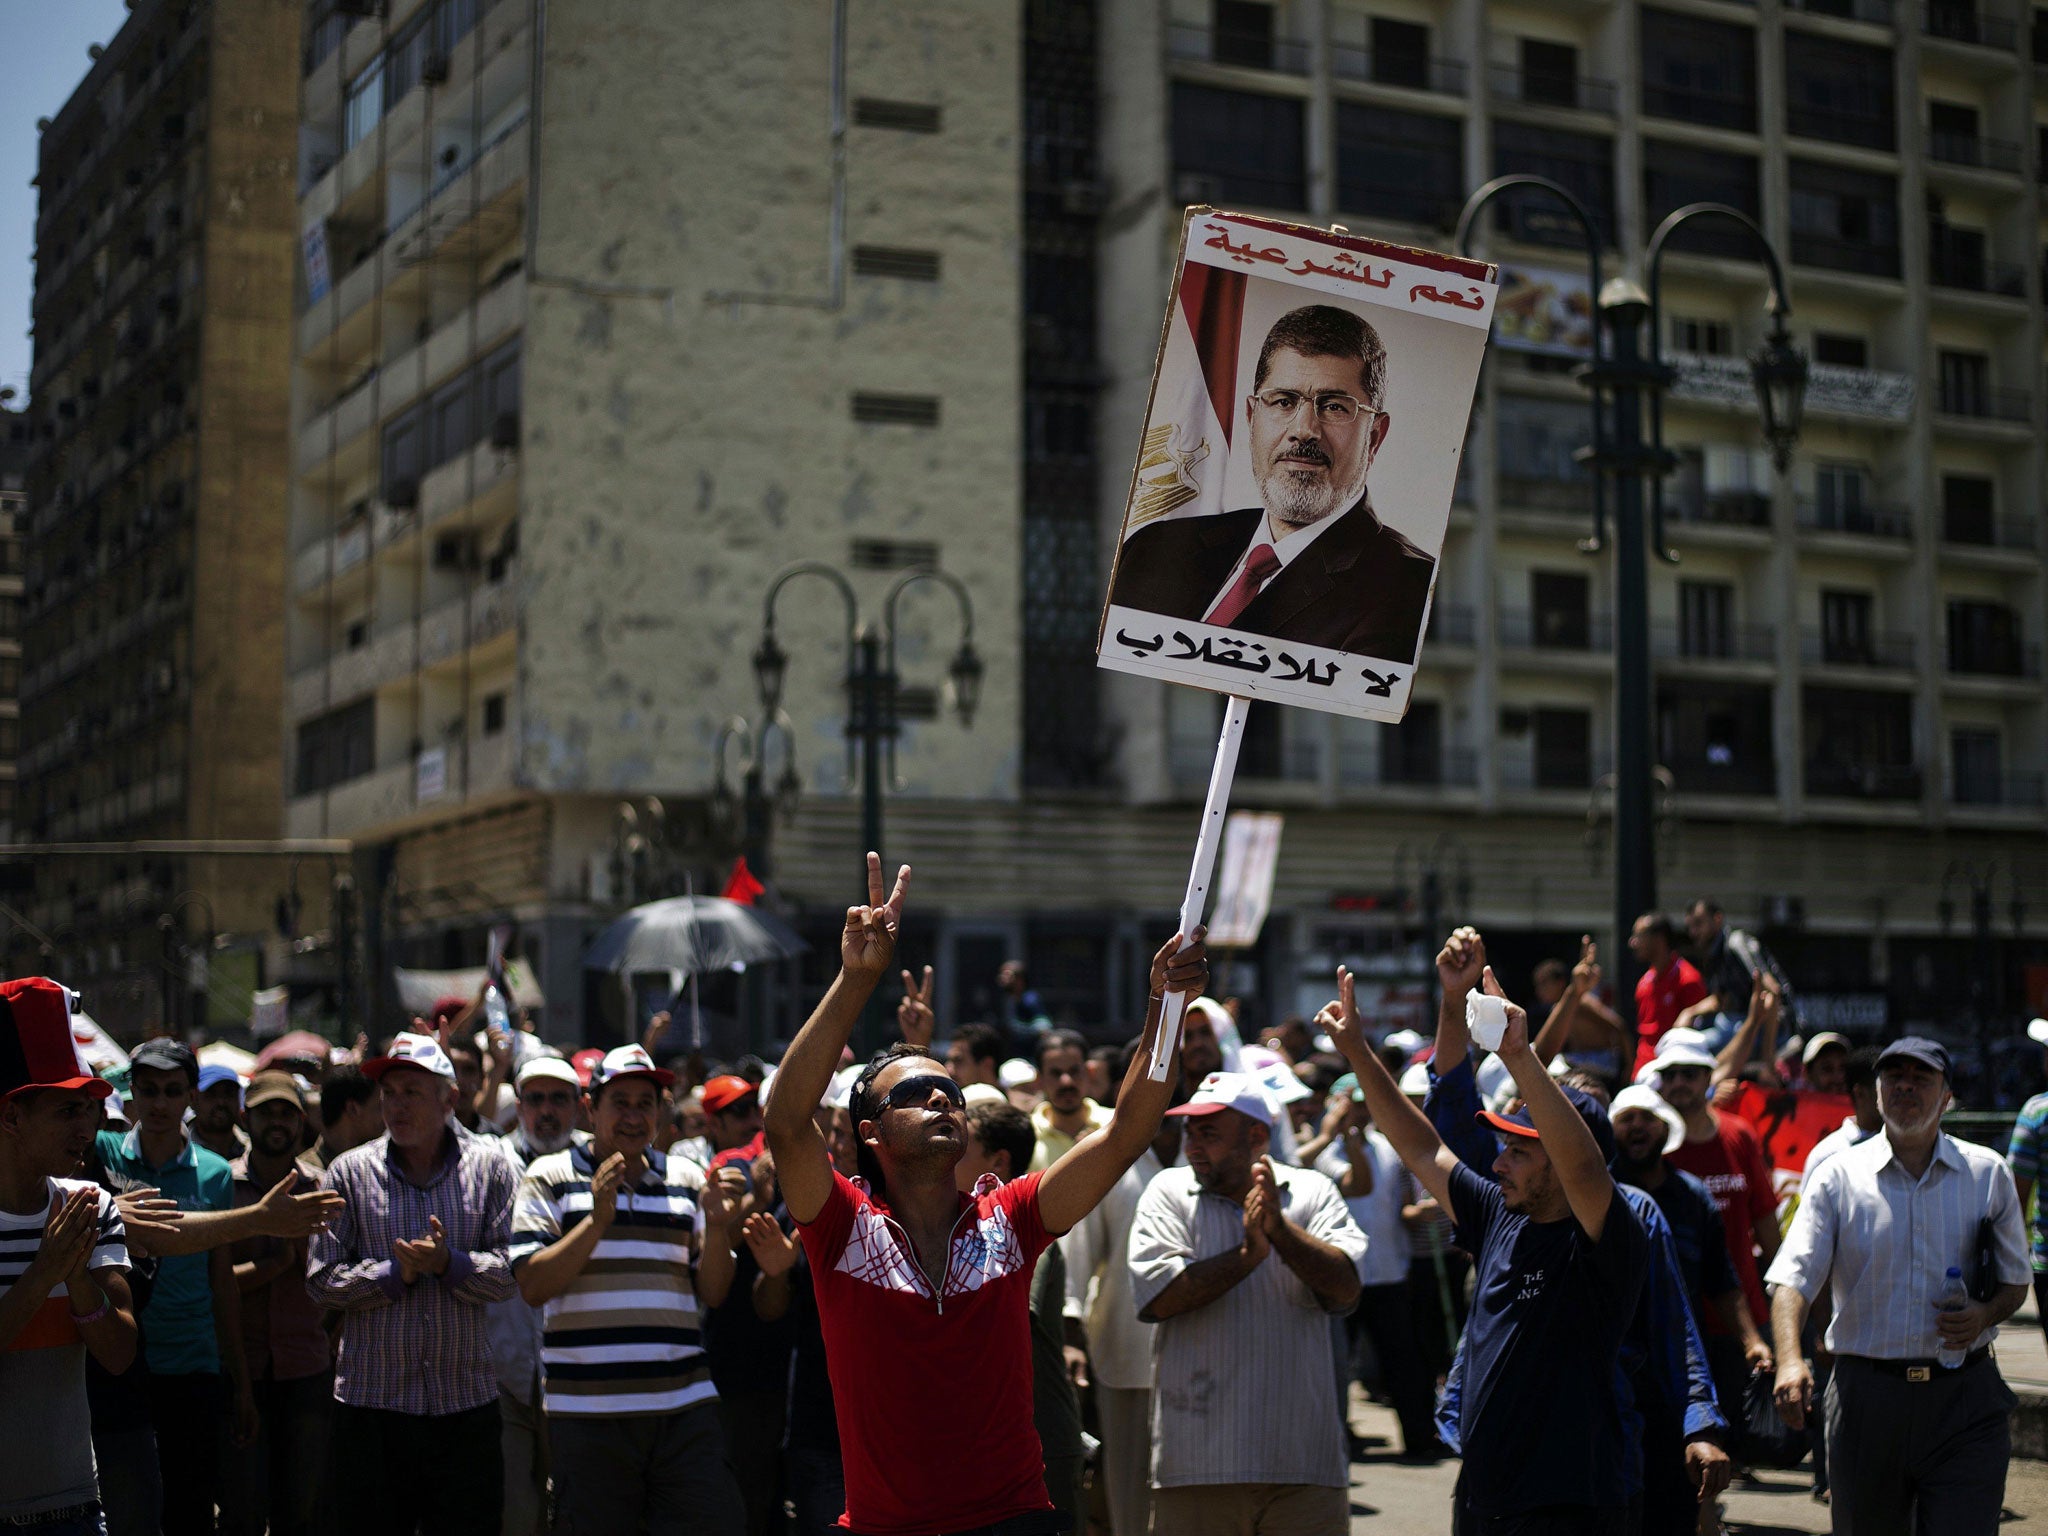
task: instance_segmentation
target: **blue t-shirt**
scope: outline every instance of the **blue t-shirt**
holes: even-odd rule
[[[161,1258],[151,1295],[138,1320],[148,1369],[161,1376],[220,1372],[221,1366],[213,1319],[209,1253]],[[187,1140],[179,1154],[167,1165],[152,1168],[142,1153],[138,1132],[100,1131],[96,1140],[100,1159],[110,1173],[129,1183],[156,1187],[184,1211],[212,1211],[233,1209],[233,1178],[227,1161]]]
[[[1558,1506],[1620,1507],[1628,1503],[1632,1484],[1629,1391],[1618,1363],[1629,1322],[1636,1312],[1650,1257],[1647,1233],[1618,1186],[1596,1244],[1573,1219],[1544,1223],[1508,1210],[1497,1186],[1462,1164],[1450,1176],[1458,1245],[1476,1256],[1474,1298],[1464,1336],[1465,1378],[1460,1418],[1466,1497],[1475,1516],[1490,1517]]]
[[[1741,1288],[1727,1248],[1725,1224],[1707,1187],[1694,1175],[1666,1166],[1666,1179],[1655,1189],[1647,1191],[1667,1220],[1677,1252],[1688,1300],[1698,1309],[1706,1298],[1726,1295]]]

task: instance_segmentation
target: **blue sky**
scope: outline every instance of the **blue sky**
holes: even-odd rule
[[[0,94],[0,385],[10,385],[26,398],[33,349],[28,332],[31,310],[36,189],[30,185],[36,169],[37,119],[54,115],[89,71],[88,45],[108,42],[128,15],[125,0],[0,0],[0,36],[7,39],[7,87]]]

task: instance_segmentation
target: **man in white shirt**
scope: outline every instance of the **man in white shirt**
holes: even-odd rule
[[[1878,1108],[1876,1063],[1879,1052],[1875,1047],[1861,1047],[1850,1052],[1842,1066],[1843,1088],[1852,1101],[1853,1112],[1842,1125],[1815,1144],[1804,1165],[1802,1185],[1831,1157],[1868,1139],[1883,1130],[1883,1120]]]
[[[1885,1132],[1824,1161],[1805,1188],[1791,1230],[1771,1266],[1779,1412],[1793,1429],[1803,1427],[1813,1407],[1813,1381],[1798,1344],[1808,1309],[1828,1282],[1834,1311],[1824,1341],[1836,1359],[1824,1406],[1833,1528],[1838,1536],[1956,1536],[1997,1530],[2011,1448],[2009,1413],[2014,1400],[2000,1377],[1990,1349],[1997,1328],[2026,1299],[2029,1270],[2023,1219],[2010,1171],[1994,1152],[1945,1136],[1939,1122],[1951,1099],[1948,1053],[1936,1042],[1909,1037],[1888,1045],[1878,1058],[1878,1101]],[[1976,1270],[1979,1230],[1988,1220],[1993,1235],[1991,1271],[1975,1289],[1989,1299],[1938,1309],[1947,1269]]]

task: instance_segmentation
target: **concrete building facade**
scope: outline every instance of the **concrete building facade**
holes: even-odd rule
[[[270,921],[269,883],[213,858],[153,852],[136,844],[274,838],[281,806],[277,727],[283,681],[266,659],[282,646],[281,565],[294,200],[291,175],[301,15],[292,0],[139,0],[65,107],[43,125],[39,153],[33,372],[22,629],[18,832],[30,843],[105,850],[34,857],[34,896],[8,935],[16,969],[52,969],[88,989],[97,1015],[119,1030],[199,1022],[217,935],[259,935]]]

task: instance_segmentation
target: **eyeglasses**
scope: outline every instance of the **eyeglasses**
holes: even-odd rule
[[[569,1107],[575,1104],[575,1095],[565,1091],[521,1094],[520,1103],[528,1107]]]
[[[1321,391],[1311,395],[1304,392],[1286,389],[1269,389],[1252,395],[1253,402],[1263,410],[1282,419],[1292,418],[1305,403],[1312,403],[1314,417],[1321,423],[1333,425],[1350,425],[1361,417],[1379,414],[1366,401],[1339,391]]]
[[[964,1091],[951,1077],[939,1074],[921,1074],[900,1079],[884,1097],[882,1106],[888,1110],[926,1103],[934,1092],[940,1092],[954,1109],[965,1109]]]

